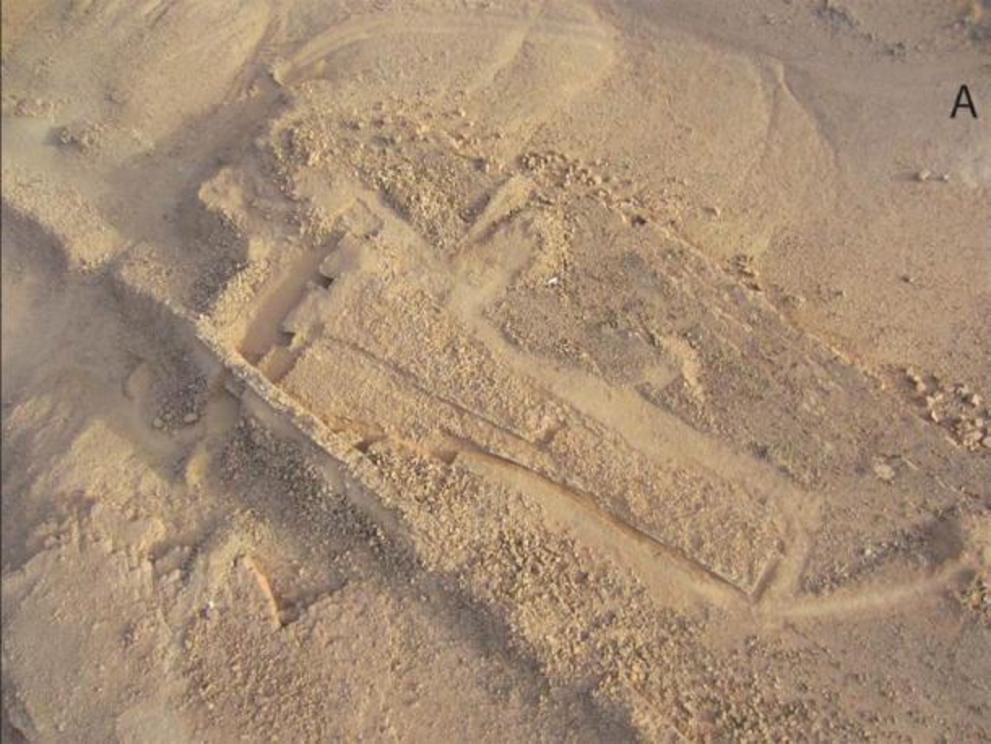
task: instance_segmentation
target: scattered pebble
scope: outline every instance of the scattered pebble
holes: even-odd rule
[[[961,443],[968,447],[975,447],[979,442],[983,443],[983,439],[985,438],[980,430],[976,429],[967,429],[960,436]]]
[[[184,415],[183,420],[184,424],[192,424],[197,422],[199,418],[198,414],[194,412],[191,412]]]
[[[987,446],[986,441],[989,437],[987,422],[988,415],[982,409],[986,399],[967,384],[962,382],[952,384],[944,383],[936,373],[923,375],[918,373],[911,367],[904,368],[905,379],[913,385],[919,401],[925,405],[925,414],[928,419],[946,429],[948,433],[948,440],[969,451],[976,452]]]
[[[920,169],[915,175],[916,181],[920,182],[939,181],[945,183],[950,181],[950,173],[934,174],[928,169]]]
[[[895,471],[891,466],[884,463],[878,463],[873,466],[873,470],[876,476],[881,480],[885,482],[891,482],[895,476]]]

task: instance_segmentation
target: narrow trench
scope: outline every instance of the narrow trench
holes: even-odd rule
[[[273,346],[287,346],[282,337],[282,324],[295,307],[302,301],[311,285],[326,289],[333,283],[333,278],[323,276],[318,270],[322,262],[336,246],[336,242],[329,250],[305,250],[268,289],[264,290],[240,343],[238,349],[243,358],[255,367]]]

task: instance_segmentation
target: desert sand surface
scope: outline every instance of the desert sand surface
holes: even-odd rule
[[[3,738],[5,742],[454,742],[991,741],[991,3],[950,0],[285,0],[3,0],[2,495]],[[949,117],[961,85],[967,85],[976,110]]]

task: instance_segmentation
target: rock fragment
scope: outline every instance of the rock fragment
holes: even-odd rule
[[[895,478],[895,471],[891,466],[885,463],[877,463],[873,466],[873,470],[876,476],[882,481],[890,483]]]

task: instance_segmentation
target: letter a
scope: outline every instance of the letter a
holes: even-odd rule
[[[961,85],[951,114],[951,118],[956,118],[959,109],[966,109],[970,111],[972,118],[977,119],[978,117],[969,89],[967,85]]]

